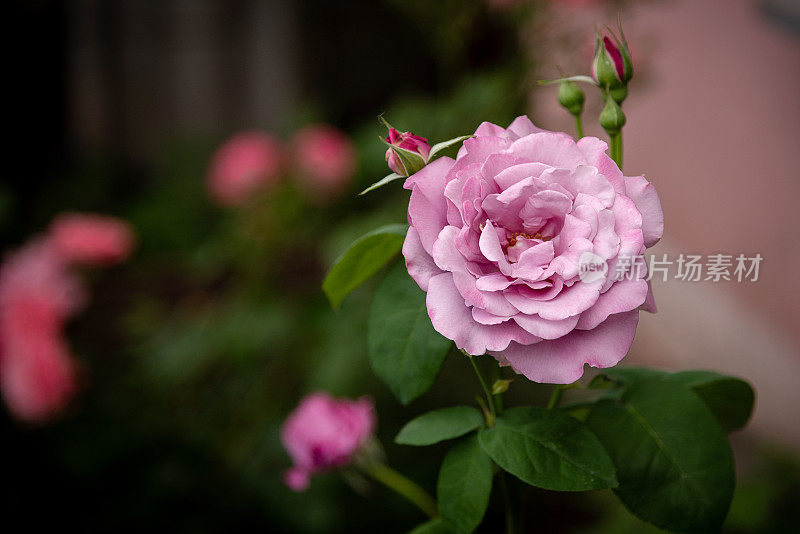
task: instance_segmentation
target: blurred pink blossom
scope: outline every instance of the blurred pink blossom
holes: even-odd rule
[[[66,213],[57,217],[50,227],[50,236],[56,251],[65,261],[88,265],[112,265],[125,260],[131,253],[135,240],[133,228],[126,222],[117,218],[90,214]]]
[[[308,487],[311,475],[350,463],[357,452],[369,439],[375,430],[376,418],[372,400],[364,397],[354,400],[334,398],[324,392],[316,392],[305,397],[284,423],[281,430],[281,439],[294,464],[284,475],[284,481],[288,487],[296,491],[303,491]]]
[[[70,268],[75,264],[108,265],[122,261],[128,257],[133,246],[134,234],[128,223],[116,218],[90,214],[66,213],[56,218],[47,235],[34,238],[18,250],[7,255],[0,267],[0,389],[10,412],[18,419],[33,423],[43,423],[62,412],[79,388],[77,366],[70,354],[64,331],[67,319],[81,309],[86,300],[85,287]]]
[[[323,124],[318,124],[305,127],[295,134],[292,144],[295,164],[300,173],[299,179],[313,194],[319,198],[339,193],[347,184],[355,171],[357,163],[356,151],[352,142],[348,136],[334,127]]]
[[[4,399],[11,413],[18,419],[30,422],[43,422],[60,412],[68,403],[77,389],[76,369],[68,351],[62,332],[66,319],[80,308],[85,300],[84,290],[80,282],[67,270],[63,259],[48,238],[38,238],[6,258],[0,269],[0,385]]]
[[[224,206],[239,206],[245,204],[254,194],[268,189],[279,180],[284,160],[284,152],[281,142],[270,134],[259,131],[250,131],[237,134],[219,147],[213,156],[208,173],[207,183],[210,194],[217,203]]]

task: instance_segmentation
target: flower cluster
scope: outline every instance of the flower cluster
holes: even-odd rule
[[[357,160],[353,143],[346,135],[331,126],[320,124],[306,127],[296,132],[288,147],[277,137],[264,131],[248,131],[237,134],[220,146],[214,154],[208,171],[207,186],[211,197],[220,205],[228,207],[241,206],[248,202],[257,194],[269,191],[280,181],[286,172],[292,172],[301,186],[316,200],[323,200],[342,191],[355,171]]]
[[[55,416],[65,408],[79,387],[79,374],[63,334],[66,321],[81,308],[85,301],[86,291],[72,267],[80,265],[108,265],[122,261],[130,254],[134,241],[133,230],[124,222],[114,218],[79,214],[66,214],[57,218],[46,235],[35,238],[15,252],[8,255],[0,268],[0,385],[4,399],[11,413],[17,418],[26,422],[41,423]]]

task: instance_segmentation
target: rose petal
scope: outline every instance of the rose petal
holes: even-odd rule
[[[487,275],[481,277],[476,280],[476,287],[482,291],[497,291],[505,289],[511,285],[514,281],[502,273],[497,272]]]
[[[502,274],[511,275],[511,266],[506,257],[503,251],[498,238],[496,230],[491,221],[487,221],[481,233],[479,244],[481,252],[485,258],[496,263]]]
[[[567,384],[574,382],[582,376],[584,365],[588,364],[593,367],[604,368],[616,365],[627,353],[633,341],[638,321],[638,310],[611,316],[596,328],[591,330],[576,330],[565,336],[555,340],[545,340],[533,345],[511,343],[507,349],[503,351],[503,356],[515,370],[535,382]]]
[[[546,170],[551,167],[542,163],[521,163],[512,166],[500,172],[494,179],[495,183],[503,190],[507,190],[517,183],[525,179],[539,177]]]
[[[408,272],[423,291],[427,291],[428,283],[431,277],[442,272],[436,265],[432,257],[425,251],[420,240],[419,235],[414,227],[410,227],[407,233],[402,250]]]
[[[555,167],[569,169],[574,169],[578,166],[587,164],[586,159],[571,137],[563,133],[543,132],[525,136],[513,142],[508,151],[518,157],[524,158],[530,161],[539,162]]]
[[[593,306],[599,298],[602,279],[590,283],[578,282],[567,288],[563,288],[558,295],[550,300],[534,300],[523,296],[518,292],[514,293],[506,292],[506,300],[521,312],[530,315],[537,314],[544,319],[553,320],[562,320],[579,314]]]
[[[589,330],[595,328],[611,315],[634,310],[644,303],[648,292],[648,283],[643,280],[621,280],[615,282],[607,291],[601,294],[595,304],[580,315],[576,328],[582,330]]]
[[[473,355],[484,354],[487,350],[502,351],[513,341],[527,345],[538,342],[538,338],[528,333],[512,321],[490,326],[480,324],[473,319],[471,311],[465,304],[453,281],[453,276],[450,272],[431,277],[426,301],[428,312],[434,327],[438,332],[455,342],[457,347]]]
[[[518,314],[512,318],[516,323],[530,333],[545,340],[550,340],[559,338],[566,335],[574,329],[579,319],[578,315],[558,321],[549,320],[536,315],[532,315]]]
[[[654,187],[642,176],[636,176],[634,177],[626,177],[625,182],[626,194],[634,202],[642,217],[642,230],[644,238],[644,243],[647,248],[651,247],[659,241],[663,235],[664,227],[664,219],[662,207],[657,193]]]
[[[652,289],[652,285],[650,281],[647,281],[648,289],[647,295],[644,302],[639,309],[653,313],[657,313],[657,308]]]
[[[525,136],[536,133],[553,133],[546,130],[536,127],[528,117],[523,115],[516,118],[509,126],[507,130],[507,136],[512,141]]]
[[[607,155],[608,146],[605,142],[595,137],[584,137],[577,142],[578,147],[584,155],[588,164],[596,167],[600,174],[606,177],[613,186],[617,193],[624,193],[625,191],[623,175],[616,163]]]

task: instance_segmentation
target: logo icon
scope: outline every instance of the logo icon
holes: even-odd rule
[[[582,282],[589,283],[606,279],[608,272],[608,264],[604,259],[596,254],[587,251],[582,253],[579,258],[579,277]]]

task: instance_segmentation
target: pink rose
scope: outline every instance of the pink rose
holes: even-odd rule
[[[414,134],[407,132],[400,133],[395,128],[390,128],[386,141],[390,144],[406,150],[420,154],[425,161],[427,161],[431,148],[426,139]],[[408,176],[408,172],[393,150],[390,148],[386,150],[385,158],[389,167],[393,172],[402,176]]]
[[[374,432],[376,421],[373,402],[367,398],[361,398],[354,401],[347,399],[336,399],[323,392],[316,392],[305,397],[284,423],[281,430],[281,439],[295,465],[284,474],[284,482],[294,491],[302,491],[308,487],[311,475],[348,464],[363,445],[367,442]]]
[[[334,127],[322,124],[305,127],[296,133],[292,144],[295,163],[300,174],[299,178],[302,184],[320,199],[340,192],[347,184],[355,171],[357,162],[355,149],[349,137]]]
[[[280,177],[284,157],[281,142],[267,132],[251,131],[238,134],[223,144],[213,155],[208,174],[208,189],[213,199],[222,206],[239,206],[245,204],[255,194],[265,190],[276,183]]]
[[[0,270],[0,388],[10,412],[19,419],[30,422],[43,422],[60,412],[69,402],[77,390],[77,379],[75,366],[63,337],[63,328],[68,317],[79,309],[84,301],[83,289],[78,280],[69,273],[60,254],[48,239],[37,239],[6,258]]]
[[[412,190],[408,213],[410,226],[403,249],[408,271],[427,295],[427,306],[434,328],[472,356],[488,353],[536,382],[570,383],[581,377],[585,363],[598,367],[612,367],[625,356],[634,338],[640,306],[655,311],[648,284],[644,279],[615,280],[614,272],[621,258],[637,256],[660,239],[663,232],[663,216],[656,190],[641,176],[626,178],[606,154],[607,144],[590,136],[576,142],[566,134],[540,130],[525,116],[517,118],[507,129],[484,122],[472,138],[465,141],[456,159],[440,158],[406,180],[405,188]],[[581,263],[587,255],[607,263],[609,276],[582,280]]]
[[[67,213],[61,215],[51,224],[49,232],[55,249],[66,261],[88,265],[112,265],[125,260],[131,253],[135,239],[133,230],[127,222],[116,218],[90,214]]]

